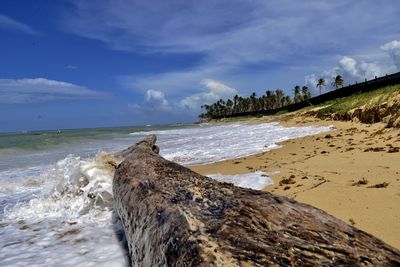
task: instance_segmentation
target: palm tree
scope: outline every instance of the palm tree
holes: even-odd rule
[[[239,100],[239,96],[236,94],[233,99],[233,110],[236,110],[237,108],[237,107]]]
[[[276,97],[275,102],[276,102],[275,104],[275,108],[280,108],[281,106],[282,100],[284,96],[284,94],[283,90],[279,89],[278,88],[275,92]]]
[[[304,99],[302,99],[300,86],[296,85],[294,89],[294,102],[297,103],[302,101]]]
[[[249,110],[254,111],[256,110],[257,99],[257,96],[255,92],[253,92],[250,97],[251,103],[251,109]]]
[[[336,88],[334,89],[338,89],[341,85],[342,86],[344,81],[343,80],[342,76],[341,75],[337,75],[334,79],[332,83],[332,86]]]
[[[206,111],[206,112],[199,115],[200,118],[219,118],[228,116],[228,117],[238,113],[247,112],[267,110],[278,108],[291,104],[292,100],[290,96],[286,96],[282,89],[276,89],[275,91],[267,90],[264,95],[257,97],[257,95],[254,91],[249,97],[242,97],[236,94],[233,98],[225,100],[221,99],[209,105],[205,104],[200,107]],[[295,91],[295,100],[299,102],[305,99],[309,98],[309,93],[308,88],[300,88],[300,86],[296,86]]]
[[[303,86],[302,89],[302,94],[303,100],[306,100],[311,98],[311,93],[309,91],[307,86]]]
[[[273,107],[273,99],[272,99],[274,94],[275,93],[270,90],[267,90],[266,93],[266,109],[272,109]]]
[[[325,79],[321,78],[318,80],[318,82],[316,86],[318,89],[319,87],[319,93],[321,96],[321,89],[326,85],[325,83]]]
[[[285,96],[284,100],[285,98],[285,105],[289,105],[292,104],[292,100],[290,96]]]
[[[244,102],[244,98],[240,96],[239,95],[238,104],[238,111],[239,113],[244,111],[244,107],[245,103]]]
[[[232,114],[233,112],[232,113],[233,105],[233,101],[230,99],[229,98],[226,102],[226,106],[228,110],[228,115]]]

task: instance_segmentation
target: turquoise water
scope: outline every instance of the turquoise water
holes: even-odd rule
[[[72,155],[86,157],[91,157],[101,151],[113,152],[121,150],[134,144],[148,132],[183,129],[193,127],[198,127],[198,125],[165,125],[143,126],[130,126],[124,127],[102,128],[70,129],[57,131],[57,130],[38,131],[13,133],[0,133],[0,171],[18,168],[26,168],[53,163],[64,158],[68,155]],[[135,136],[131,133],[142,133]]]
[[[74,143],[81,143],[86,141],[101,140],[108,140],[125,136],[130,133],[147,131],[179,129],[189,127],[193,127],[193,125],[187,124],[185,125],[166,125],[144,126],[127,126],[123,127],[101,128],[72,129],[60,130],[50,130],[13,133],[0,133],[0,154],[6,154],[37,150],[43,150]]]

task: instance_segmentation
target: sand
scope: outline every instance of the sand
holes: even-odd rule
[[[275,184],[265,187],[263,190],[288,197],[317,207],[348,223],[377,237],[400,250],[400,129],[385,129],[383,124],[376,123],[371,125],[354,122],[324,121],[312,118],[286,115],[277,117],[264,117],[248,122],[253,123],[275,120],[280,121],[284,126],[313,125],[333,125],[335,129],[330,132],[298,139],[294,139],[281,143],[282,147],[274,150],[233,160],[229,160],[207,165],[190,167],[195,171],[205,175],[210,173],[233,174],[242,174],[257,171],[263,171],[269,173],[280,172],[270,175]]]

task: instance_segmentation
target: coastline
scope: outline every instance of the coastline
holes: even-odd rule
[[[386,129],[383,124],[364,124],[355,122],[329,121],[294,115],[282,115],[280,116],[256,118],[243,121],[247,123],[259,123],[277,121],[284,126],[298,126],[313,125],[324,126],[333,125],[334,129],[329,132],[290,140],[280,143],[280,148],[253,155],[200,166],[191,166],[191,169],[204,175],[218,173],[225,175],[244,174],[259,171],[267,172],[275,184],[266,186],[263,190],[294,199],[315,206],[344,221],[381,239],[396,248],[400,248],[400,232],[396,230],[400,224],[400,167],[398,163],[400,142],[400,129]]]

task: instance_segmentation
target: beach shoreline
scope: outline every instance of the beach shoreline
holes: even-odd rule
[[[332,131],[290,140],[280,143],[280,148],[253,155],[200,166],[191,166],[191,169],[204,175],[218,173],[225,175],[244,174],[259,171],[267,172],[275,184],[266,187],[262,190],[294,199],[315,206],[344,221],[383,240],[396,248],[400,248],[400,232],[396,230],[400,224],[400,167],[398,163],[400,142],[400,129],[387,128],[381,123],[369,124],[347,121],[322,120],[311,117],[305,117],[298,114],[270,116],[245,120],[244,123],[262,123],[275,121],[286,127],[311,125],[322,126],[334,125]]]

